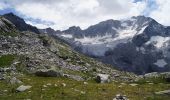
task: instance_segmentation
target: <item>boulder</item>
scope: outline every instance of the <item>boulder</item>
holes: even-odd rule
[[[22,92],[31,88],[33,86],[28,86],[30,85],[26,86],[22,85],[20,86],[15,90],[18,92]]]
[[[110,82],[110,80],[109,75],[105,74],[97,74],[96,81],[98,83],[106,83]]]
[[[63,75],[59,72],[52,70],[40,70],[36,72],[35,71],[35,75],[45,77],[59,77]]]
[[[61,86],[66,87],[66,84],[64,83],[61,84],[63,85]]]
[[[120,94],[117,94],[115,98],[112,100],[129,100],[127,97]]]
[[[22,82],[18,79],[15,77],[14,77],[10,79],[10,84],[21,84]]]

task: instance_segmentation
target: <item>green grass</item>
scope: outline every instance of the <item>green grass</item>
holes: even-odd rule
[[[170,84],[159,84],[159,83],[151,85],[147,83],[141,84],[137,86],[130,86],[129,83],[126,83],[120,87],[119,88],[120,84],[119,82],[115,82],[104,84],[97,84],[96,82],[92,81],[88,81],[88,84],[86,85],[81,82],[69,79],[63,78],[57,78],[43,77],[39,77],[33,76],[25,75],[19,78],[19,79],[24,82],[25,85],[31,85],[32,87],[31,89],[24,92],[16,93],[15,90],[19,85],[14,85],[6,84],[6,82],[2,81],[0,81],[0,89],[1,87],[0,94],[0,100],[22,100],[26,99],[37,100],[112,100],[115,96],[117,94],[121,93],[125,95],[131,100],[169,100],[170,96],[166,95],[155,95],[154,92],[159,92],[157,91],[165,90],[170,88]],[[43,85],[48,85],[46,84],[51,83],[51,86],[43,87]],[[62,83],[66,83],[66,87],[62,87]],[[8,90],[7,92],[3,92],[4,90]],[[81,91],[85,92],[85,94],[81,93]],[[57,86],[54,85],[56,84]]]
[[[0,58],[0,67],[3,67],[10,66],[15,58],[15,55],[2,55]]]

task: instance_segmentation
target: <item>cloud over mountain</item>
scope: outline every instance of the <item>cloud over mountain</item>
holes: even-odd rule
[[[36,25],[42,28],[50,26],[55,29],[65,29],[73,25],[82,26],[80,27],[85,28],[92,24],[108,19],[118,19],[127,17],[140,15],[143,10],[145,7],[145,2],[133,2],[133,0],[122,0],[124,1],[116,0],[107,0],[107,3],[102,0],[47,0],[26,0],[22,1],[16,0],[11,0],[7,1],[5,0],[1,0],[0,2],[6,4],[10,5],[11,8],[15,9],[16,12],[21,15],[26,19],[30,19],[27,21],[31,24],[32,24]],[[33,21],[38,20],[45,22],[47,23],[36,23]],[[50,24],[48,23],[52,22],[55,24]]]

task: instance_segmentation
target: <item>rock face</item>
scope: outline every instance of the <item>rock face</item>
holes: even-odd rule
[[[15,26],[8,20],[2,17],[0,17],[0,28],[1,32],[12,32],[10,31],[15,29]]]
[[[53,29],[49,27],[49,28],[44,29],[40,29],[38,30],[42,33],[45,33],[50,35],[54,35],[58,32]]]
[[[38,29],[35,27],[25,23],[25,21],[21,18],[17,16],[12,13],[9,13],[2,16],[7,19],[14,24],[19,31],[28,31],[38,33],[40,33]]]
[[[148,17],[140,16],[136,16],[138,17],[133,17],[126,20],[109,20],[101,22],[88,28],[84,30],[82,30],[78,27],[72,27],[67,30],[61,32],[61,34],[56,34],[62,39],[63,39],[69,44],[76,50],[89,56],[94,57],[105,63],[112,64],[113,66],[117,66],[118,69],[137,73],[138,74],[143,74],[153,72],[161,72],[170,71],[170,66],[169,68],[170,62],[170,51],[169,53],[170,45],[170,28],[162,25],[157,22],[153,19]]]
[[[18,92],[22,92],[27,90],[31,88],[33,86],[26,86],[22,85],[20,86],[15,90]]]
[[[96,81],[99,83],[106,83],[110,82],[109,75],[105,74],[97,74]]]

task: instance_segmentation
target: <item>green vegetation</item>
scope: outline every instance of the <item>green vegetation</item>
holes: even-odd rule
[[[9,36],[14,37],[18,36],[19,32],[14,31],[8,32],[6,32],[0,31],[0,35],[5,36]]]
[[[4,55],[0,57],[0,67],[3,67],[10,66],[15,58],[15,55]]]
[[[24,82],[25,85],[31,85],[32,87],[31,89],[24,92],[17,93],[15,90],[19,85],[14,85],[6,84],[6,82],[2,81],[0,81],[0,88],[1,88],[0,92],[1,96],[0,95],[0,100],[22,100],[26,99],[37,100],[84,100],[112,100],[115,96],[115,95],[120,93],[126,95],[131,100],[169,100],[170,96],[166,95],[157,95],[153,93],[164,90],[165,90],[170,88],[170,84],[161,83],[153,84],[144,83],[136,86],[132,86],[128,85],[131,83],[125,83],[121,85],[119,82],[115,82],[103,84],[97,84],[96,82],[92,81],[87,81],[88,84],[84,84],[84,82],[72,80],[71,79],[63,78],[40,77],[25,75],[24,76],[20,76],[19,79]],[[61,84],[66,84],[66,86],[65,87]],[[2,91],[7,90],[6,93]],[[44,85],[48,86],[46,87],[42,86]],[[49,84],[50,82],[50,85],[46,85]]]

